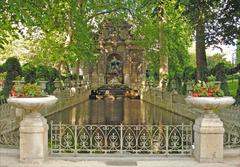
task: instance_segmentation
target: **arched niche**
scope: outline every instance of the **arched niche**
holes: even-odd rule
[[[113,53],[111,54],[107,57],[107,61],[106,66],[107,64],[106,71],[106,83],[109,84],[122,84],[124,83],[123,78],[123,60],[122,56],[116,53]]]

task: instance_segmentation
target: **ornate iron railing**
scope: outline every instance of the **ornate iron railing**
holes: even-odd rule
[[[5,133],[0,134],[0,148],[1,146],[8,147],[13,147],[18,148],[19,146],[20,137],[19,136],[19,132],[20,131],[16,130],[11,132]]]
[[[50,130],[51,134],[50,141],[50,146],[51,154],[63,154],[67,153],[76,155],[86,153],[94,153],[111,154],[109,153],[120,154],[128,153],[137,154],[152,154],[175,155],[177,154],[182,155],[192,155],[192,125],[123,125],[77,125],[55,124],[51,123]]]
[[[232,123],[234,124],[224,124],[225,131],[224,138],[224,146],[226,149],[229,148],[240,148],[240,126],[236,124]]]

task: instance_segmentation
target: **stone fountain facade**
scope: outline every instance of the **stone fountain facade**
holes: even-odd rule
[[[85,69],[85,73],[89,75],[89,79],[93,86],[97,86],[105,84],[125,84],[133,88],[135,87],[139,87],[141,83],[145,80],[146,66],[144,62],[143,53],[143,49],[140,48],[133,44],[133,38],[130,32],[131,26],[127,22],[115,23],[108,21],[104,21],[101,25],[97,40],[98,40],[98,51],[100,55],[96,65],[89,66]]]

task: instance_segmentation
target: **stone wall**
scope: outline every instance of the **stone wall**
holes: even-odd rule
[[[55,113],[66,109],[83,102],[88,100],[89,98],[90,90],[88,89],[82,88],[77,91],[79,92],[72,92],[68,90],[66,90],[62,92],[58,95],[55,96],[58,98],[58,102],[53,106],[49,108],[42,110],[41,114],[46,117],[47,116]]]
[[[194,112],[191,108],[190,110],[190,106],[185,103],[184,99],[186,96],[168,92],[162,92],[158,89],[156,88],[152,88],[154,89],[150,89],[147,91],[143,91],[141,95],[141,99],[146,102],[150,103],[159,107],[177,114],[187,118],[191,120],[195,120],[199,115],[199,113],[198,112]]]
[[[190,108],[190,106],[186,104],[185,100],[184,100],[186,96],[184,95],[180,95],[175,93],[165,92],[161,92],[159,89],[155,88],[151,88],[146,91],[142,91],[141,98],[144,101],[152,104],[164,109],[175,113],[188,118],[192,120],[194,120],[200,115],[200,111],[197,109]],[[223,109],[215,113],[222,119],[224,123],[233,124],[233,123],[240,127],[239,118],[240,120],[240,106],[231,106]]]

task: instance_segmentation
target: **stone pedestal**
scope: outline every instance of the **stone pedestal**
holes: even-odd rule
[[[212,163],[219,162],[223,162],[223,136],[224,132],[223,123],[216,114],[212,113],[210,113],[202,116],[196,119],[194,126],[194,143],[195,147],[194,154],[195,159],[200,162],[214,162]]]
[[[42,162],[47,158],[48,154],[48,126],[47,121],[40,113],[34,112],[25,116],[25,117],[22,122],[21,120],[20,127],[20,160],[21,162],[34,163],[40,163]]]

